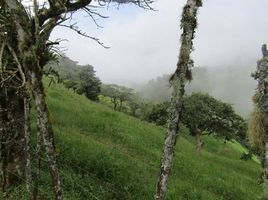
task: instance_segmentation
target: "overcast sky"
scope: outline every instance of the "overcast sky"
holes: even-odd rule
[[[70,41],[61,44],[69,49],[64,53],[72,59],[82,64],[90,64],[94,66],[99,77],[105,82],[114,82],[118,83],[123,81],[142,82],[146,81],[160,75],[170,73],[174,71],[179,51],[179,39],[180,37],[179,22],[182,9],[187,0],[158,0],[153,6],[158,12],[146,11],[133,6],[122,6],[118,11],[117,6],[110,5],[110,8],[102,11],[104,14],[109,15],[109,19],[101,20],[98,22],[105,28],[99,29],[94,26],[90,18],[81,13],[75,16],[81,28],[89,34],[99,38],[107,45],[112,47],[109,49],[104,49],[95,42],[77,35],[69,30],[62,28],[57,28],[53,33],[52,38],[65,38]],[[195,51],[193,54],[196,66],[220,67],[223,66],[241,66],[250,67],[254,70],[256,60],[261,57],[261,53],[260,48],[263,43],[268,43],[268,27],[267,23],[268,15],[267,9],[268,5],[268,0],[204,0],[204,6],[200,9],[198,17],[199,24],[194,43]]]

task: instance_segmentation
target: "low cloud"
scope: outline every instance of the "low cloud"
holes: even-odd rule
[[[138,82],[146,81],[162,74],[172,73],[174,71],[179,51],[180,25],[180,15],[185,1],[172,1],[158,0],[153,6],[159,11],[153,12],[140,10],[137,8],[125,6],[118,10],[114,8],[104,12],[111,17],[106,21],[101,21],[104,25],[104,29],[96,29],[90,21],[90,18],[85,18],[80,15],[76,17],[80,21],[81,28],[90,34],[98,37],[111,47],[111,49],[104,49],[95,42],[82,37],[80,37],[68,30],[57,29],[53,34],[53,38],[66,38],[70,41],[64,44],[68,49],[66,55],[82,64],[92,64],[95,68],[101,79],[106,82],[121,82],[125,81]],[[245,66],[254,68],[257,59],[261,56],[260,49],[261,44],[268,41],[267,12],[268,0],[224,0],[206,0],[199,13],[199,25],[194,43],[195,49],[193,55],[196,65],[201,66],[217,67],[224,66]]]

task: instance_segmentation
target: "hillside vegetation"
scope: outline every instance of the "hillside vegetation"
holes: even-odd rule
[[[60,85],[53,85],[46,89],[48,102],[56,138],[59,167],[62,175],[65,198],[69,200],[87,200],[91,199],[108,200],[116,199],[121,200],[151,200],[153,196],[158,175],[161,155],[165,132],[163,128],[150,124],[116,111],[102,104],[89,101],[86,97],[78,95]],[[187,135],[187,129],[183,128],[182,135],[177,144],[167,200],[251,200],[258,199],[261,193],[261,186],[256,182],[261,170],[259,164],[255,161],[243,161],[239,159],[241,155],[241,147],[234,143],[228,143],[206,136],[204,148],[199,158],[195,153],[194,139]],[[49,175],[47,171],[42,171],[42,180],[40,191],[44,199],[53,199],[50,188]],[[19,186],[14,191],[9,199],[27,199],[25,189]],[[45,156],[41,165],[45,167]],[[33,126],[33,131],[37,130]]]

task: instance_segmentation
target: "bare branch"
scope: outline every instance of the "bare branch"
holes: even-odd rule
[[[109,47],[104,45],[104,43],[99,40],[101,39],[91,36],[90,36],[80,30],[76,25],[76,22],[75,24],[69,25],[60,24],[59,26],[65,27],[70,29],[74,31],[80,35],[84,36],[85,37],[93,40],[97,42],[98,44],[107,49],[111,48]]]
[[[39,19],[40,25],[41,25],[47,20],[51,18],[58,17],[63,13],[72,12],[79,10],[89,5],[92,1],[93,0],[79,0],[73,3],[72,3],[69,1],[65,1],[65,3],[64,5],[58,4],[51,0],[51,7],[48,9],[45,8],[40,10]]]
[[[102,18],[108,18],[108,16],[105,16],[98,13],[89,9],[90,8],[86,7],[82,9],[90,16],[88,17],[92,17],[91,18],[95,24],[98,28],[104,28],[98,24],[97,19],[93,16],[96,15]]]
[[[113,2],[116,3],[118,3],[118,5],[123,4],[129,4],[131,3],[137,5],[137,6],[142,8],[146,10],[155,10],[151,7],[150,3],[151,4],[155,1],[151,0],[98,0],[99,5],[103,6],[107,3],[109,4]],[[101,3],[104,2],[104,5]]]
[[[2,88],[3,86],[3,84],[8,81],[14,78],[12,77],[15,77],[17,72],[18,72],[18,69],[17,69],[13,71],[11,70],[5,70],[1,79],[0,85],[1,85]],[[4,74],[4,73],[8,75],[6,77]],[[16,87],[10,86],[11,87],[15,88]]]
[[[23,71],[23,67],[22,67],[20,62],[17,56],[15,51],[13,49],[8,43],[7,46],[13,57],[17,64],[18,69],[22,79],[22,83],[20,87],[23,87],[25,85],[26,81],[25,75]]]

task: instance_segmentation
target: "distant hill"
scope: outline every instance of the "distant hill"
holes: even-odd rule
[[[255,69],[252,67],[218,67],[214,68],[200,67],[195,67],[193,70],[193,81],[186,85],[186,92],[189,94],[193,92],[204,92],[233,105],[237,113],[247,119],[253,107],[251,100],[257,83],[249,76]],[[134,88],[138,91],[142,98],[157,102],[170,100],[171,91],[168,82],[170,75],[165,74],[150,80],[147,84],[141,83],[131,84],[122,82],[119,84]],[[61,77],[65,79],[74,79],[77,77],[83,66],[79,65],[78,62],[74,61],[67,57],[59,57],[59,64],[52,63],[51,66],[59,72]]]
[[[58,62],[54,62],[47,64],[49,65],[45,67],[47,68],[51,67],[54,69],[59,73],[61,78],[66,79],[79,79],[78,76],[82,69],[85,65],[79,65],[78,62],[72,60],[66,56],[60,56]]]
[[[193,81],[186,85],[186,92],[189,94],[193,92],[201,92],[208,93],[216,98],[223,100],[225,102],[232,104],[237,112],[244,117],[247,118],[252,109],[251,97],[253,96],[256,85],[256,82],[250,76],[251,72],[255,70],[252,68],[230,67],[220,67],[214,68],[198,67],[193,68]],[[145,98],[150,100],[161,101],[170,100],[170,96],[171,92],[168,81],[170,75],[163,75],[163,76],[155,78],[139,88],[140,94]]]
[[[154,125],[115,111],[99,103],[95,103],[66,89],[61,85],[52,85],[50,88],[46,87],[48,103],[55,132],[59,165],[61,173],[66,200],[87,200],[91,199],[108,200],[151,200],[153,196],[158,175],[165,131],[163,128]],[[243,161],[239,159],[243,150],[237,143],[228,143],[209,137],[205,137],[205,145],[200,157],[195,154],[194,138],[189,137],[185,128],[180,132],[183,136],[178,140],[167,199],[172,200],[249,200],[258,199],[262,189],[257,180],[261,170],[259,164],[254,161]],[[40,191],[44,199],[52,199],[49,178],[49,174],[46,170],[42,170],[42,179]],[[27,199],[25,188],[17,187],[10,199],[19,200]],[[44,156],[42,166],[46,166]],[[46,86],[48,81],[44,81]],[[33,126],[33,131],[37,130]]]

